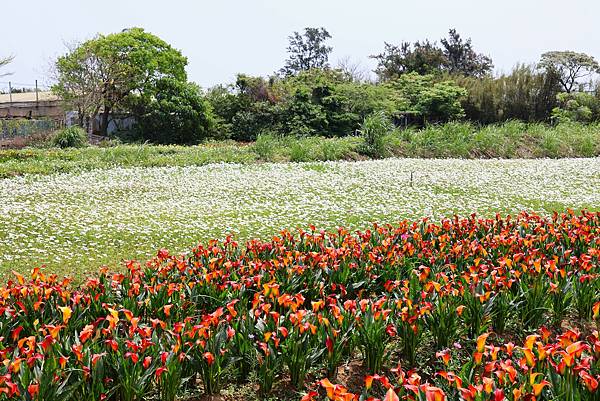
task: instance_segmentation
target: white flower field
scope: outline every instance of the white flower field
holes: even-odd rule
[[[342,225],[353,228],[365,228],[372,222],[395,222],[402,219],[429,216],[435,219],[455,214],[466,215],[474,211],[485,216],[529,210],[546,213],[556,210],[588,208],[594,210],[600,208],[600,159],[520,160],[447,160],[387,159],[382,161],[239,165],[233,164],[216,164],[199,167],[122,168],[45,176],[27,176],[0,180],[0,266],[2,272],[30,270],[33,266],[46,265],[49,271],[79,275],[106,263],[114,267],[119,260],[135,258],[144,259],[163,247],[176,251],[185,251],[199,241],[234,234],[241,240],[253,237],[269,237],[284,228],[307,227],[312,223],[322,229]]]

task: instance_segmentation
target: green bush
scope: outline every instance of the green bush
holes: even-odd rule
[[[310,144],[305,141],[297,140],[290,144],[289,153],[290,161],[295,162],[303,162],[312,161],[316,159],[314,152],[311,152]]]
[[[467,96],[467,91],[451,80],[438,81],[438,78],[432,75],[420,75],[416,73],[408,73],[386,83],[386,85],[394,89],[396,93],[397,101],[401,106],[404,112],[409,112],[414,115],[427,122],[444,122],[462,118],[464,115],[464,111],[461,105],[461,100]]]
[[[202,95],[200,88],[193,84],[182,82],[173,79],[163,78],[156,83],[156,93],[141,96],[133,101],[132,109],[137,121],[133,134],[135,140],[148,141],[158,144],[196,144],[207,139],[214,139],[219,135],[215,130],[216,124],[211,105]]]
[[[260,159],[266,161],[270,161],[275,153],[278,145],[278,140],[273,135],[267,134],[259,134],[255,142],[252,146],[253,151],[258,155]]]
[[[489,76],[481,78],[469,77],[451,77],[456,83],[467,90],[468,95],[460,100],[467,119],[483,124],[487,124],[512,120],[519,120],[531,122],[549,120],[552,111],[557,105],[556,95],[561,90],[557,75],[546,72],[540,72],[535,65],[527,65],[519,64],[508,74],[502,74],[496,77]]]
[[[560,93],[557,95],[557,99],[559,106],[554,108],[552,111],[552,118],[559,122],[589,122],[597,118],[600,107],[598,100],[594,95],[583,92],[576,92],[574,93]]]
[[[385,157],[387,152],[385,144],[385,138],[392,128],[392,124],[386,115],[381,112],[377,112],[366,117],[360,129],[361,134],[364,141],[362,147],[361,152],[373,158],[380,158]]]
[[[85,131],[81,127],[77,126],[72,126],[63,129],[57,132],[52,139],[53,145],[61,148],[80,147],[84,147],[87,143],[87,136]]]

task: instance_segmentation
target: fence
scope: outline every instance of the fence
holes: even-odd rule
[[[47,85],[43,85],[36,80],[30,83],[26,83],[10,81],[0,81],[0,95],[7,95],[10,102],[14,101],[11,99],[12,95],[18,95],[24,93],[31,93],[35,95],[41,92],[49,91],[50,87]]]
[[[1,120],[0,118],[0,141],[4,140],[8,140],[21,137],[25,137],[36,134],[55,130],[60,128],[63,126],[63,122],[58,120],[43,119],[39,120],[31,120],[15,119]]]

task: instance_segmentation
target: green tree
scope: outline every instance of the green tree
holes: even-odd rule
[[[422,75],[435,74],[445,71],[453,75],[482,77],[489,74],[493,68],[492,60],[487,56],[477,53],[473,48],[471,39],[463,40],[455,29],[450,29],[448,38],[441,39],[441,48],[437,43],[426,40],[421,42],[417,41],[412,45],[408,42],[403,42],[398,46],[386,43],[384,51],[379,55],[370,56],[378,61],[376,72],[380,80],[394,79],[403,74],[414,72]]]
[[[450,74],[456,74],[460,75],[481,77],[490,73],[493,68],[493,64],[491,58],[482,54],[477,53],[473,48],[471,39],[463,40],[458,32],[454,29],[450,28],[448,38],[441,39],[442,49],[444,55],[446,59],[446,63],[445,67]]]
[[[464,116],[464,111],[461,104],[461,100],[467,95],[467,91],[456,84],[454,81],[448,80],[437,82],[435,76],[431,75],[421,75],[414,73],[404,74],[394,80],[390,81],[386,84],[398,92],[397,96],[405,102],[406,108],[403,112],[409,112],[421,116],[424,121],[435,122],[441,122],[460,118]]]
[[[422,75],[441,72],[447,61],[443,51],[434,43],[425,40],[424,42],[416,42],[412,45],[408,42],[402,42],[400,47],[386,42],[384,51],[378,55],[370,56],[378,61],[378,65],[375,71],[380,80],[387,80],[396,78],[401,75],[406,73],[415,72]]]
[[[262,78],[264,77],[253,77],[243,74],[239,74],[233,87],[234,98],[229,99],[234,101],[231,107],[223,109],[225,112],[232,111],[230,119],[233,139],[244,141],[250,141],[255,139],[257,135],[264,132],[271,133],[279,130],[278,124],[279,124],[282,105],[284,96],[284,89],[280,87],[279,79],[276,77]],[[220,113],[224,113],[219,109],[215,108]]]
[[[591,76],[594,73],[600,72],[600,66],[594,58],[584,53],[579,53],[572,51],[551,51],[543,54],[538,66],[548,72],[557,74],[560,84],[565,92],[570,93],[581,83],[577,82],[582,78]]]
[[[597,119],[600,107],[600,104],[595,96],[591,94],[583,92],[574,92],[572,93],[558,93],[557,98],[559,105],[552,110],[552,118],[560,122],[589,122],[595,119]]]
[[[549,119],[552,111],[557,105],[556,96],[561,90],[556,74],[539,70],[533,65],[516,65],[509,74],[502,74],[496,77],[489,76],[483,77],[467,77],[457,76],[451,78],[468,91],[468,95],[461,101],[468,119],[486,124],[515,119],[526,121],[543,121]]]
[[[401,108],[396,97],[396,91],[386,86],[363,82],[356,82],[343,71],[339,70],[327,70],[313,69],[285,79],[280,84],[288,95],[286,99],[294,103],[292,108],[286,108],[287,116],[283,118],[284,123],[284,132],[299,135],[302,131],[311,135],[318,134],[328,136],[341,136],[348,135],[356,131],[366,116],[376,112],[383,112],[390,116],[395,115]],[[300,130],[296,129],[288,122],[292,120],[292,115],[301,120],[306,128]]]
[[[85,113],[94,118],[101,112],[100,132],[105,135],[112,112],[123,108],[128,102],[129,96],[142,94],[153,89],[159,80],[170,78],[184,83],[187,79],[185,69],[188,60],[178,51],[156,36],[146,32],[140,28],[134,28],[110,35],[100,35],[73,48],[65,55],[57,59],[56,66],[57,82],[52,89],[67,102],[76,105],[81,113]]]
[[[326,41],[332,37],[324,27],[316,28],[306,27],[303,35],[296,31],[288,37],[289,45],[287,49],[289,56],[280,72],[285,75],[292,75],[297,73],[315,68],[324,68],[328,67],[328,59],[333,47],[326,46]]]
[[[147,92],[142,96],[132,98],[131,108],[137,120],[135,131],[136,138],[162,144],[194,144],[206,139],[215,135],[215,122],[211,107],[207,100],[203,98],[199,87],[194,84],[183,82],[173,78],[162,78],[155,83],[152,93]]]

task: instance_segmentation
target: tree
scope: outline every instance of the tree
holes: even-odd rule
[[[560,83],[565,92],[570,93],[575,89],[579,79],[590,76],[594,73],[600,72],[600,66],[593,57],[583,53],[579,53],[572,51],[551,51],[543,54],[538,66],[548,72],[552,72],[557,74]]]
[[[348,55],[338,60],[337,64],[336,69],[342,72],[347,78],[349,80],[356,82],[366,82],[370,80],[370,71],[358,61],[353,61]]]
[[[592,94],[583,92],[563,93],[565,92],[557,94],[558,106],[552,110],[552,118],[560,122],[574,121],[587,123],[597,118],[600,110],[600,105],[597,98]]]
[[[163,78],[157,81],[152,93],[146,93],[142,96],[132,97],[132,111],[137,120],[136,131],[138,139],[147,140],[155,143],[168,144],[195,144],[212,136],[215,122],[211,106],[202,95],[199,87],[194,84],[183,82],[173,78]]]
[[[378,60],[378,65],[375,71],[378,76],[381,80],[387,80],[396,78],[402,74],[414,72],[423,75],[435,73],[442,71],[447,62],[443,52],[437,45],[427,40],[423,42],[416,42],[412,45],[408,42],[402,42],[399,47],[385,42],[385,47],[384,52],[370,57]]]
[[[407,102],[405,111],[421,116],[424,121],[435,122],[441,122],[460,118],[464,116],[464,111],[461,105],[461,100],[466,97],[467,91],[459,86],[454,81],[448,81],[436,82],[435,76],[431,75],[420,75],[414,72],[402,75],[396,79],[385,84],[391,87],[398,92],[398,96]]]
[[[450,29],[448,38],[441,39],[442,49],[444,55],[446,59],[446,63],[445,67],[450,74],[455,74],[469,76],[481,77],[490,73],[494,67],[490,57],[475,52],[470,38],[465,41],[461,38],[458,32],[454,29]]]
[[[109,79],[105,73],[100,58],[94,54],[91,46],[84,44],[68,45],[69,53],[65,56],[59,57],[55,63],[53,73],[56,84],[52,86],[52,91],[61,98],[67,108],[77,111],[78,115],[78,125],[83,128],[87,117],[94,119],[98,114],[103,104],[103,83]]]
[[[185,70],[187,59],[178,51],[159,38],[139,28],[131,28],[115,34],[102,35],[73,47],[66,55],[59,57],[55,65],[57,82],[53,87],[53,91],[62,97],[68,103],[77,107],[79,112],[94,119],[101,112],[100,132],[106,134],[111,113],[126,105],[129,97],[151,91],[158,81],[164,78],[171,78],[180,82],[185,82],[187,78]],[[80,115],[80,124],[84,118]]]
[[[293,75],[301,71],[305,71],[314,68],[327,68],[329,55],[332,51],[332,47],[326,45],[325,42],[332,37],[324,27],[316,28],[306,27],[303,35],[297,32],[288,37],[289,41],[289,45],[287,49],[289,56],[284,66],[280,71],[285,75]]]
[[[7,56],[9,57],[0,58],[0,68],[1,68],[9,64],[13,61],[14,57],[15,56]],[[2,73],[4,74],[0,74],[0,77],[7,76],[5,75],[10,75],[10,73]]]
[[[454,75],[472,76],[479,77],[489,74],[493,67],[492,60],[488,57],[477,53],[473,50],[471,39],[463,40],[455,29],[450,29],[448,38],[441,39],[442,48],[438,46],[436,42],[425,41],[412,43],[403,42],[398,46],[386,42],[384,51],[378,55],[370,56],[378,61],[376,72],[380,79],[384,81],[396,78],[403,74],[415,72],[421,75],[435,74],[445,71]]]
[[[468,119],[485,124],[500,122],[516,119],[524,121],[544,121],[549,119],[552,111],[557,105],[556,95],[562,90],[555,74],[539,70],[533,65],[527,65],[517,64],[509,74],[502,74],[496,77],[488,76],[479,78],[475,77],[454,77],[455,81],[468,92],[468,96],[463,100],[462,104]]]

